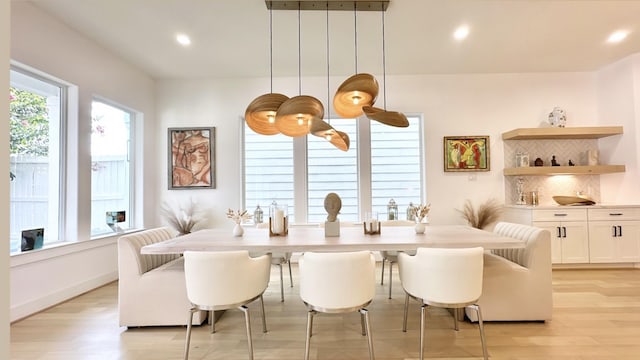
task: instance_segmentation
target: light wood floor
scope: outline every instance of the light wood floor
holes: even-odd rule
[[[543,323],[485,323],[490,359],[568,359],[593,360],[608,359],[623,360],[640,359],[640,270],[555,270],[553,275],[554,297],[553,320]],[[11,325],[11,360],[102,360],[121,359],[150,360],[182,359],[185,327],[123,329],[117,325],[117,283],[112,283]],[[299,298],[295,275],[293,289],[287,285],[285,303],[280,303],[278,275],[274,269],[271,283],[265,297],[265,302],[269,332],[263,335],[257,307],[253,307],[252,326],[256,359],[303,359],[304,349],[306,311]],[[408,333],[401,332],[404,296],[395,273],[393,299],[387,299],[387,284],[378,287],[378,293],[370,308],[376,360],[404,360],[418,358],[418,332],[419,306],[416,301],[411,303]],[[368,359],[366,338],[361,336],[359,317],[356,313],[347,315],[316,315],[311,347],[313,359]],[[482,355],[477,326],[462,322],[459,333],[452,330],[452,319],[446,311],[434,309],[428,315],[426,357],[432,359],[479,359]],[[235,310],[226,312],[217,325],[217,333],[209,334],[207,326],[194,327],[190,359],[248,359],[242,312]]]

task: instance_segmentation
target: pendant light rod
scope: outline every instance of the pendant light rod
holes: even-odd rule
[[[358,74],[358,46],[357,25],[357,4],[358,3],[354,2],[354,8],[353,6],[354,12],[354,35],[355,55],[355,74]]]
[[[386,56],[385,35],[385,18],[384,11],[381,11],[382,17],[382,51],[383,55],[382,59],[383,71],[383,105],[386,112]]]
[[[298,2],[298,68],[299,90],[299,95],[301,95],[301,13],[300,2]]]
[[[270,45],[270,93],[273,93],[273,37],[272,16],[273,8],[272,5],[269,9],[269,23]]]
[[[329,91],[330,85],[330,60],[329,49],[330,51],[329,42],[329,4],[327,1],[326,16],[326,43],[327,65],[327,110],[328,108],[327,114],[327,118],[330,125],[331,119],[331,104],[330,89]]]

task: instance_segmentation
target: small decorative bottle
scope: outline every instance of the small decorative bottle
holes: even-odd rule
[[[259,224],[263,222],[263,210],[261,209],[259,204],[258,204],[254,212],[254,220],[255,224]]]

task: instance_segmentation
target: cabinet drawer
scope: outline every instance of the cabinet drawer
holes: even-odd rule
[[[611,208],[607,209],[588,209],[588,217],[590,221],[599,221],[632,220],[640,220],[640,208]]]
[[[587,209],[540,209],[538,210],[533,210],[532,217],[532,221],[587,221]]]

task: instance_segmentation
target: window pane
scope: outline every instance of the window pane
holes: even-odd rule
[[[94,236],[113,232],[119,229],[126,229],[131,227],[133,214],[132,209],[130,171],[132,165],[129,153],[132,113],[98,101],[92,101],[92,110],[91,159],[92,184],[91,189],[91,235]],[[120,218],[115,223],[107,224],[106,215],[107,211],[112,212],[125,211],[124,219]]]
[[[388,202],[393,198],[398,205],[399,219],[406,219],[406,210],[410,202],[418,205],[421,201],[421,186],[422,182],[421,159],[421,128],[420,119],[416,117],[408,117],[411,126],[404,128],[386,126],[374,121],[371,122],[371,158],[372,204],[373,210],[379,212],[381,219],[386,219],[387,207]]]
[[[63,195],[60,178],[61,159],[60,154],[61,143],[60,136],[61,117],[63,106],[62,100],[65,89],[61,85],[24,71],[12,68],[10,72],[10,252],[20,251],[21,231],[29,229],[44,228],[44,244],[55,242],[59,240],[61,217],[60,200]]]
[[[264,210],[264,222],[268,221],[269,206],[274,200],[279,204],[288,204],[289,223],[295,223],[294,213],[293,142],[292,138],[280,134],[268,136],[257,134],[245,125],[244,142],[245,149],[244,157],[245,208],[252,213],[258,204]]]
[[[314,223],[325,222],[327,215],[324,205],[324,199],[329,192],[336,192],[342,200],[342,207],[338,219],[354,222],[358,220],[358,200],[357,121],[353,119],[332,120],[331,125],[335,128],[348,134],[350,139],[350,149],[345,152],[338,149],[323,138],[308,135],[308,221]]]

